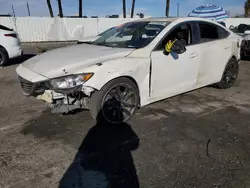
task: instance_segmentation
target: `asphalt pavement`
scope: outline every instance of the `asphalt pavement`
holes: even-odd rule
[[[56,114],[51,114],[44,103],[31,98],[27,98],[22,95],[15,71],[18,64],[28,58],[37,53],[34,48],[27,46],[25,59],[12,60],[11,65],[0,69],[0,168],[0,187],[9,188],[50,187],[91,188],[95,187],[102,188],[106,187],[125,188],[190,188],[198,187],[205,188],[250,188],[250,94],[250,61],[241,62],[239,78],[235,86],[227,90],[221,90],[211,87],[207,87],[152,104],[139,110],[130,122],[115,126],[101,123],[97,124],[91,117],[88,111],[81,111],[74,114],[64,116]]]

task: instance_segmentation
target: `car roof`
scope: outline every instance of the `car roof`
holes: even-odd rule
[[[154,21],[158,22],[156,21],[163,22],[161,21],[171,22],[178,21],[176,22],[191,21],[205,21],[209,22],[214,23],[214,21],[208,19],[195,17],[157,17],[153,18],[149,18],[137,20],[134,21]]]

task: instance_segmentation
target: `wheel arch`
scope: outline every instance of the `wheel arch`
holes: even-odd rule
[[[0,48],[4,49],[6,53],[8,56],[9,58],[9,56],[8,52],[4,46],[0,45]]]
[[[237,57],[234,55],[232,55],[225,64],[222,65],[221,70],[220,77],[219,78],[220,80],[217,81],[220,81],[223,75],[229,62],[233,59],[233,60],[237,61]]]
[[[115,77],[111,79],[107,82],[104,84],[103,85],[101,89],[107,84],[107,83],[120,78],[126,78],[132,81],[136,86],[138,90],[139,94],[139,105],[141,105],[141,93],[140,88],[136,80],[136,79],[129,75],[120,75],[122,76]]]
[[[232,55],[225,64],[224,67],[222,75],[223,75],[224,72],[228,64],[232,59],[237,61],[237,57],[234,55]]]
[[[234,55],[228,60],[233,59],[237,60],[236,56]]]

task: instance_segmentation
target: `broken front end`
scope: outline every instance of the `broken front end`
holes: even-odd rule
[[[89,102],[91,95],[95,90],[94,88],[85,86],[83,84],[90,79],[93,75],[93,73],[89,73],[85,74],[72,75],[63,77],[36,83],[31,82],[19,76],[19,80],[24,94],[26,96],[31,96],[35,97],[40,100],[42,100],[49,104],[49,106],[51,109],[52,113],[67,113],[76,109],[89,109]]]

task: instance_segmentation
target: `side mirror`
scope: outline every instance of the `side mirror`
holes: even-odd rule
[[[246,34],[250,34],[250,30],[247,30],[243,33]]]
[[[176,53],[177,54],[183,54],[185,51],[186,53],[185,40],[183,39],[179,40],[176,40],[172,42],[173,41],[169,41],[166,45],[164,52],[165,55],[167,55],[172,52]]]
[[[185,48],[186,43],[184,39],[180,39],[182,40],[177,40],[173,45],[171,49],[171,51],[177,54],[184,54],[182,53],[186,52],[186,46]]]

